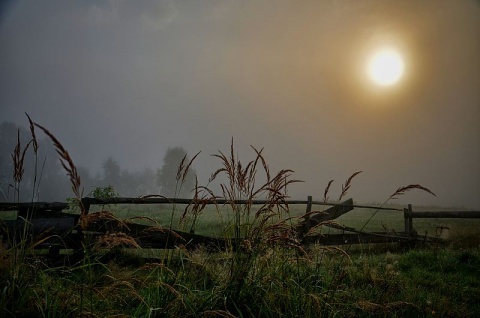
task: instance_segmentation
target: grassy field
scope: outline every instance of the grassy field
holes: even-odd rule
[[[430,218],[428,219],[414,219],[413,225],[418,234],[441,238],[450,240],[453,246],[474,246],[478,245],[475,241],[471,242],[470,238],[480,236],[480,219],[442,219]],[[118,218],[123,220],[140,216],[147,216],[157,221],[159,225],[179,230],[188,230],[192,227],[190,218],[182,223],[180,219],[187,205],[176,205],[160,204],[158,205],[121,205],[105,207],[97,206],[92,206],[92,212],[99,211],[105,209],[113,211]],[[334,220],[339,224],[357,229],[362,229],[368,232],[404,232],[404,222],[403,211],[391,210],[381,210],[362,208],[355,209]],[[225,229],[232,225],[234,215],[229,207],[221,206],[217,208],[212,205],[203,210],[195,222],[195,233],[205,235],[223,237]],[[298,217],[305,213],[306,205],[289,205],[289,213],[283,212],[279,218]],[[415,211],[438,211],[459,210],[454,208],[447,208],[422,206],[414,207]],[[323,227],[319,232],[323,234],[339,233],[339,230]],[[313,205],[312,210],[317,211],[323,211],[329,207]],[[401,209],[405,207],[396,205],[388,205],[383,208]],[[152,222],[137,220],[131,220],[145,224],[152,224]],[[252,213],[257,212],[253,206]],[[291,222],[298,222],[296,218]]]
[[[171,250],[136,249],[116,247],[99,249],[85,244],[86,257],[76,264],[60,263],[33,252],[36,242],[28,239],[0,247],[0,309],[2,317],[277,317],[474,317],[480,316],[480,220],[452,219],[414,219],[414,226],[419,235],[442,236],[450,240],[448,245],[417,245],[414,249],[394,244],[369,244],[329,247],[318,245],[303,246],[281,239],[272,241],[270,227],[289,217],[297,217],[305,213],[305,205],[291,205],[288,213],[276,206],[270,208],[276,212],[266,219],[252,217],[260,208],[239,206],[236,211],[229,206],[210,206],[198,214],[195,224],[195,233],[223,237],[235,237],[235,224],[241,224],[241,234],[247,243],[242,250],[231,249],[223,252],[208,251],[200,247],[192,251],[181,247]],[[187,205],[137,205],[93,206],[90,212],[111,211],[118,219],[189,231],[192,223],[192,211],[187,210],[187,218],[180,222]],[[403,231],[404,225],[403,212],[356,208],[336,220],[339,224],[367,231]],[[322,226],[318,231],[324,234],[339,232]],[[417,210],[446,210],[442,208],[422,207]],[[313,206],[314,210],[324,210],[324,206]]]
[[[109,257],[105,259],[105,251],[90,250],[83,262],[72,266],[54,265],[42,257],[29,255],[27,250],[17,249],[17,255],[6,249],[0,250],[3,261],[0,270],[3,294],[0,299],[3,308],[1,315],[7,317],[37,316],[48,317],[237,317],[425,317],[476,317],[480,315],[480,238],[477,220],[429,220],[415,220],[415,228],[434,231],[438,226],[450,226],[450,245],[422,245],[412,249],[392,244],[329,247],[314,245],[305,248],[283,244],[259,244],[242,251],[211,252],[200,248],[193,251],[184,249],[166,250],[115,249],[108,251]],[[130,206],[98,207],[114,211],[119,219],[147,215],[166,227],[172,222],[174,228],[182,229],[178,221],[186,206]],[[210,208],[203,211],[197,222],[197,232],[210,235],[222,235],[222,230],[234,222],[232,212]],[[403,213],[396,211],[379,211],[364,229],[371,231],[403,230]],[[362,227],[375,210],[356,209],[338,219],[338,223],[357,228]],[[293,206],[291,216],[304,213],[302,206]],[[325,233],[333,229],[322,229]]]
[[[105,263],[92,254],[80,264],[68,267],[49,265],[47,260],[38,257],[34,260],[27,256],[18,263],[6,250],[1,250],[2,262],[0,273],[2,283],[1,308],[3,317],[179,317],[339,317],[396,317],[477,317],[480,313],[480,253],[478,248],[457,249],[433,247],[402,251],[392,246],[364,246],[346,253],[321,246],[312,246],[306,251],[291,250],[283,248],[267,248],[250,255],[236,254],[232,252],[214,253],[200,249],[195,251],[177,250],[165,251],[158,261],[148,263],[127,251],[116,251],[116,258]]]

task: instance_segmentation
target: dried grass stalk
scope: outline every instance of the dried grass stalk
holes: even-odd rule
[[[323,199],[324,203],[328,202],[329,198],[328,196],[327,196],[332,183],[333,183],[334,180],[333,179],[329,181],[326,188],[325,187]]]
[[[180,163],[177,170],[176,176],[176,180],[179,181],[181,178],[182,173],[185,161],[186,161],[187,155],[188,154],[185,154]]]
[[[39,148],[35,132],[34,123],[31,119],[29,115],[25,112],[25,113],[27,117],[29,122],[29,126],[32,138],[33,146],[33,148],[36,155],[38,152],[38,148]]]
[[[354,173],[346,180],[345,184],[342,185],[342,191],[340,195],[338,200],[340,201],[346,194],[348,191],[351,185],[351,183],[354,177],[361,173],[363,171],[359,171]]]
[[[122,228],[129,229],[126,223],[116,217],[113,212],[107,211],[100,211],[92,213],[91,213],[86,216],[85,215],[85,220],[86,224],[97,223],[104,223],[110,221],[112,221],[116,223],[118,227]]]
[[[97,248],[104,247],[109,249],[120,246],[127,246],[137,248],[141,248],[135,240],[135,239],[128,235],[122,232],[117,232],[109,233],[107,232],[106,234],[101,236],[97,239],[96,246]]]
[[[52,141],[56,149],[56,151],[59,155],[61,164],[64,169],[69,177],[72,188],[73,193],[74,193],[80,207],[81,213],[81,223],[82,227],[87,226],[84,219],[86,215],[86,210],[81,200],[82,196],[81,187],[81,180],[76,167],[74,163],[67,150],[63,146],[57,138],[48,130],[44,127],[36,123],[32,123],[37,127],[43,131]]]
[[[185,182],[187,176],[191,166],[194,161],[201,152],[198,152],[187,164],[183,170],[182,178],[181,179],[182,183]],[[183,158],[186,159],[186,156]],[[183,160],[182,161],[183,163]]]
[[[29,142],[22,151],[21,149],[20,134],[20,130],[18,130],[17,133],[17,143],[14,149],[14,153],[11,155],[13,160],[14,167],[14,171],[13,178],[15,182],[19,183],[22,181],[24,172],[24,161],[26,152],[32,142],[32,141]]]
[[[410,185],[398,188],[390,197],[389,199],[396,199],[397,197],[402,195],[409,191],[414,189],[418,189],[424,191],[433,195],[434,196],[436,196],[432,191],[427,188],[422,186],[418,184],[412,184]]]
[[[175,231],[160,226],[157,226],[153,227],[149,227],[142,231],[144,233],[148,235],[154,234],[157,233],[167,233],[171,235],[180,240],[185,241],[185,239]]]

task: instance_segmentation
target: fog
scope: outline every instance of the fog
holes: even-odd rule
[[[364,171],[355,178],[348,195],[358,202],[382,202],[399,187],[417,183],[432,190],[437,196],[413,191],[399,198],[398,203],[480,208],[480,5],[478,1],[315,1],[192,1],[114,1],[16,0],[0,7],[0,120],[28,126],[25,111],[36,122],[48,128],[68,150],[75,163],[97,173],[110,155],[125,169],[133,171],[160,167],[168,147],[183,147],[191,156],[202,151],[194,164],[200,183],[206,183],[210,175],[221,163],[211,155],[219,151],[228,152],[232,137],[239,157],[245,161],[255,158],[250,145],[262,148],[272,171],[287,168],[295,171],[293,178],[306,181],[291,186],[289,193],[293,198],[305,198],[308,194],[320,199],[329,180],[333,179],[331,199],[336,198],[344,181],[355,171]],[[402,52],[406,66],[404,77],[395,87],[383,89],[372,84],[366,77],[364,69],[368,55],[379,45],[394,45]]]

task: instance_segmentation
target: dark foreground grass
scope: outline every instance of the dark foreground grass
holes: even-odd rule
[[[480,306],[478,302],[480,295],[480,261],[478,249],[472,249],[456,251],[449,249],[425,249],[421,250],[412,250],[401,254],[387,253],[382,255],[353,257],[353,269],[349,269],[348,284],[355,292],[353,301],[359,308],[361,313],[400,313],[402,317],[406,313],[422,316],[460,317],[475,317],[480,313]],[[360,288],[363,284],[364,288]]]
[[[229,252],[215,253],[198,250],[191,252],[179,249],[165,252],[160,260],[148,263],[126,251],[116,251],[117,258],[105,264],[92,259],[75,267],[49,266],[40,259],[12,273],[8,264],[12,260],[4,253],[0,276],[2,284],[2,317],[37,316],[42,317],[74,317],[78,316],[101,317],[109,316],[132,317],[202,317],[207,316],[242,317],[339,317],[368,317],[372,316],[405,317],[476,317],[480,315],[480,253],[478,248],[458,250],[432,247],[406,251],[396,250],[373,253],[356,250],[348,255],[322,246],[312,246],[303,256],[296,251],[283,248],[271,248],[254,257],[241,286],[235,285],[229,275],[234,258],[240,256]],[[17,288],[15,297],[5,298],[10,288]]]

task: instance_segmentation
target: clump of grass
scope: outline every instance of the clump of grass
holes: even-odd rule
[[[107,233],[108,232],[104,235],[100,236],[96,243],[96,248],[106,248],[110,250],[119,246],[124,247],[128,247],[141,248],[135,240],[131,237],[122,232]]]
[[[205,207],[207,203],[214,203],[218,208],[217,199],[226,200],[225,206],[229,207],[229,213],[225,235],[231,238],[231,257],[229,261],[229,270],[225,277],[224,291],[230,310],[245,303],[241,300],[243,291],[251,280],[251,275],[258,270],[257,258],[275,245],[279,244],[285,247],[301,250],[292,225],[284,217],[289,215],[287,187],[300,180],[290,179],[293,171],[288,169],[281,170],[272,175],[261,150],[252,147],[256,157],[245,164],[237,158],[232,138],[229,157],[221,151],[213,156],[220,160],[222,167],[216,170],[210,178],[209,183],[213,182],[220,176],[226,177],[227,182],[220,182],[221,195],[216,195],[206,186],[196,187],[193,204],[189,205],[182,216],[182,220],[186,220],[188,214],[194,216],[190,232],[194,231],[195,220]],[[252,201],[260,198],[265,199],[265,203],[257,208],[253,207]],[[259,183],[259,174],[264,176],[265,180]],[[219,210],[219,215],[223,213]]]
[[[88,236],[84,234],[83,248],[84,252],[82,262],[78,264],[77,269],[87,278],[79,285],[80,291],[79,313],[82,315],[92,315],[98,304],[96,299],[98,299],[97,278],[95,272],[95,267],[102,266],[98,259],[105,253],[93,253],[97,250],[110,250],[115,249],[119,246],[127,246],[140,248],[137,242],[130,236],[123,232],[115,231],[99,236],[93,243]],[[32,127],[37,127],[45,133],[51,140],[60,158],[61,165],[66,172],[69,178],[74,198],[75,205],[80,208],[79,230],[84,233],[100,220],[104,225],[105,221],[116,223],[115,229],[122,227],[126,227],[126,224],[118,219],[110,211],[102,211],[89,215],[82,201],[83,191],[81,187],[81,179],[77,169],[69,153],[57,138],[46,128],[30,120]],[[100,191],[98,195],[116,195],[113,189],[108,188],[104,191]],[[114,281],[112,286],[130,286],[125,282]]]
[[[19,308],[24,308],[29,295],[28,291],[30,287],[32,279],[37,271],[37,265],[31,261],[34,259],[32,256],[35,246],[47,240],[50,237],[45,233],[41,233],[38,237],[34,237],[30,221],[34,211],[29,208],[25,215],[18,215],[17,218],[22,226],[15,224],[12,231],[1,229],[2,242],[0,244],[0,254],[2,265],[0,269],[0,281],[2,281],[0,300],[1,315],[14,315]],[[32,139],[22,148],[20,137],[20,130],[17,131],[17,142],[11,156],[13,161],[14,201],[19,203],[23,195],[20,191],[25,171],[25,160],[27,152],[32,144],[35,157],[34,178],[32,200],[33,202],[35,195],[35,190],[37,183],[37,167],[38,145],[34,129],[30,127]]]

